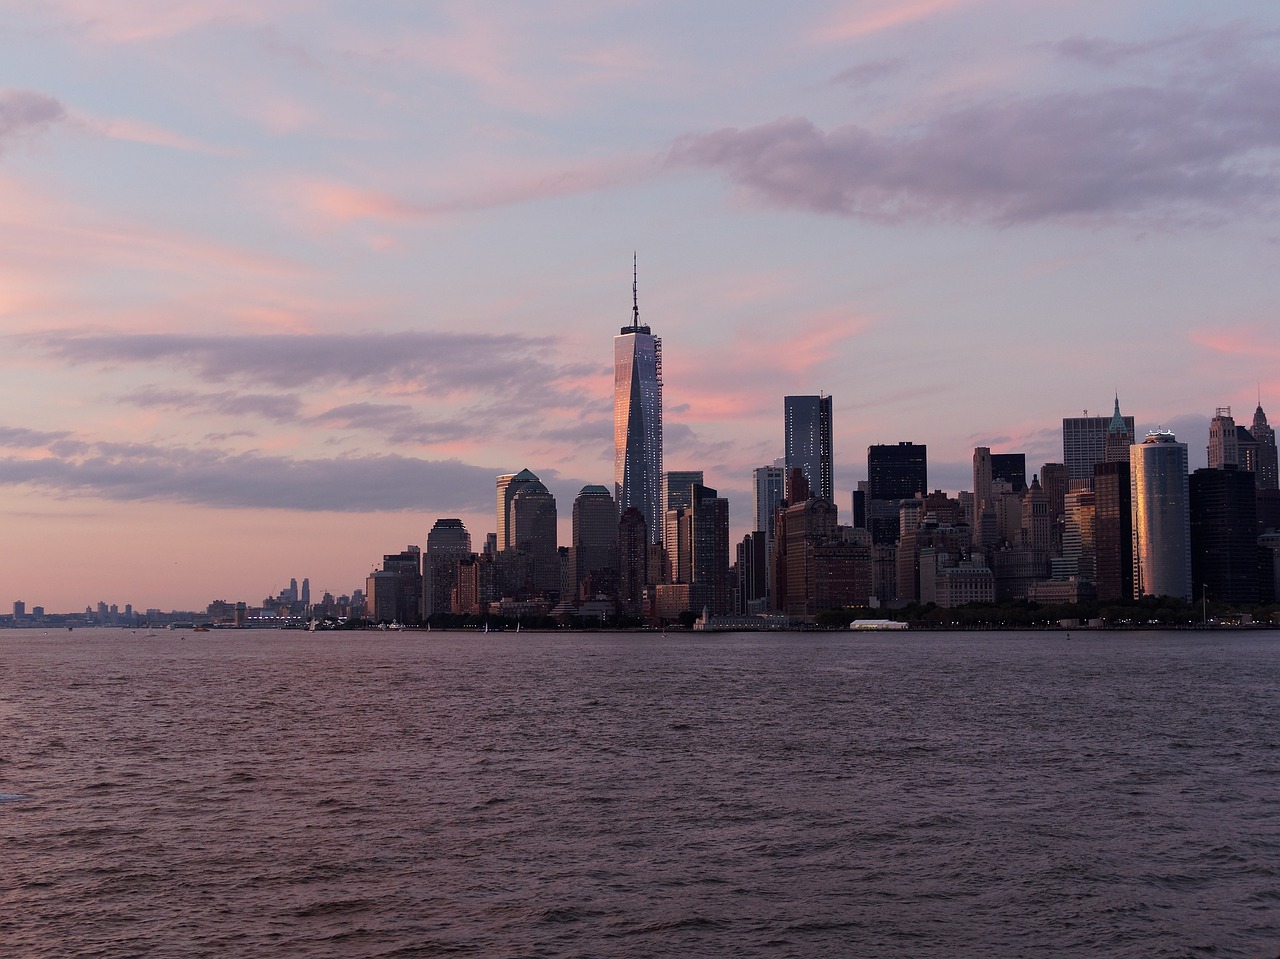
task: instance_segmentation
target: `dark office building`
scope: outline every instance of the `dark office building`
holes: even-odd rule
[[[1132,538],[1132,497],[1130,481],[1130,465],[1127,461],[1097,462],[1093,467],[1093,485],[1095,497],[1095,526],[1096,582],[1098,600],[1131,600],[1134,596]]]
[[[927,447],[909,442],[901,442],[895,445],[873,445],[868,447],[867,516],[868,527],[876,544],[892,544],[897,542],[899,534],[899,516],[896,504],[903,500],[912,500],[927,493]]]
[[[1010,484],[1012,493],[1022,493],[1026,488],[1026,469],[1024,453],[1010,453],[1000,454],[994,453],[990,455],[992,480],[1004,480]]]
[[[1197,469],[1189,478],[1192,575],[1192,596],[1199,601],[1206,590],[1209,600],[1240,604],[1259,602],[1257,523],[1254,473],[1228,466],[1222,469]]]

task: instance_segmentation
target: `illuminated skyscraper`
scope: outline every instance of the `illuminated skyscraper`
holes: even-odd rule
[[[790,471],[799,467],[807,481],[810,494],[833,502],[832,401],[831,396],[785,396],[784,401],[785,433],[784,444],[786,476],[790,477]],[[796,499],[789,488],[786,495],[790,502]]]
[[[1178,442],[1171,431],[1155,431],[1148,434],[1142,444],[1134,445],[1130,451],[1134,587],[1134,598],[1146,596],[1168,596],[1190,601],[1192,597],[1188,459],[1186,444]]]
[[[651,542],[660,542],[663,507],[661,500],[663,467],[661,340],[651,334],[650,327],[639,322],[637,283],[633,262],[633,314],[631,325],[622,327],[614,342],[615,366],[614,404],[615,470],[615,496],[620,515],[632,507],[639,509],[644,518]]]

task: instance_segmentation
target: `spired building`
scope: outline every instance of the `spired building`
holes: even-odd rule
[[[831,396],[785,396],[784,401],[785,431],[785,475],[789,478],[793,469],[799,469],[803,472],[811,495],[833,502],[832,401]],[[788,488],[787,497],[789,502],[799,502]]]
[[[1132,446],[1135,442],[1134,417],[1121,415],[1117,395],[1112,416],[1088,416],[1062,418],[1063,461],[1067,469],[1069,483],[1073,485],[1091,482],[1093,475],[1093,467],[1096,463],[1116,460],[1108,460],[1108,435],[1122,428],[1127,439],[1127,444],[1122,436],[1111,441],[1112,456],[1119,458],[1119,449],[1123,446]]]
[[[1141,443],[1130,449],[1134,596],[1168,596],[1190,601],[1192,597],[1192,585],[1188,456],[1186,444],[1177,442],[1175,435],[1168,431],[1152,431]]]
[[[640,324],[635,268],[633,260],[633,313],[631,325],[622,327],[614,342],[615,376],[614,384],[615,498],[620,515],[633,506],[642,513],[651,543],[660,543],[663,507],[661,500],[663,467],[661,340],[651,334],[650,326]]]
[[[1276,490],[1280,484],[1277,465],[1277,449],[1274,429],[1269,424],[1259,401],[1254,415],[1251,428],[1249,432],[1256,447],[1255,483],[1258,490]]]

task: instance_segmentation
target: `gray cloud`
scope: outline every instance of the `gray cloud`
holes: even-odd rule
[[[486,510],[492,506],[492,487],[497,471],[452,460],[431,460],[391,455],[300,460],[254,453],[231,454],[216,450],[193,450],[144,444],[54,442],[45,446],[51,455],[37,460],[0,455],[0,486],[27,486],[61,497],[91,496],[116,501],[163,501],[221,508],[259,508],[351,512],[426,510],[449,511]],[[3,446],[29,448],[33,445],[23,430],[1,429]]]
[[[206,336],[182,334],[97,334],[55,331],[21,337],[21,341],[70,364],[159,363],[184,367],[203,380],[216,383],[234,378],[285,389],[335,382],[418,380],[429,381],[434,391],[471,390],[480,385],[512,391],[543,386],[558,376],[595,371],[594,363],[553,363],[542,357],[554,353],[556,342],[549,337],[421,332],[344,334]]]
[[[276,422],[292,423],[298,421],[301,403],[297,395],[217,393],[199,393],[188,390],[164,390],[145,388],[120,397],[123,401],[145,408],[176,410],[210,411],[231,416],[257,416]]]
[[[0,89],[0,152],[8,142],[20,136],[40,132],[48,126],[66,118],[66,111],[60,102],[52,97],[32,90],[16,89]]]
[[[900,58],[861,62],[843,71],[834,77],[832,82],[837,85],[843,85],[853,87],[862,87],[900,72],[906,67],[906,61]]]
[[[669,153],[670,164],[720,169],[733,184],[771,205],[874,220],[952,219],[1011,224],[1057,218],[1129,215],[1181,218],[1245,207],[1271,206],[1280,183],[1274,150],[1280,146],[1280,71],[1270,59],[1212,57],[1206,53],[1196,61],[1203,69],[1189,67],[1163,85],[1122,85],[1085,93],[1063,93],[995,100],[939,114],[908,131],[881,133],[851,125],[824,131],[805,118],[784,118],[746,129],[726,129],[679,139]],[[1114,60],[1129,53],[1080,40],[1064,41],[1077,55]]]

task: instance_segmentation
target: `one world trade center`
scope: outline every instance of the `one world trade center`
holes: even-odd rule
[[[614,342],[615,368],[614,396],[615,494],[620,514],[632,507],[637,508],[645,518],[649,543],[660,542],[662,522],[661,483],[663,460],[661,340],[651,334],[650,326],[640,324],[635,266],[633,261],[633,313],[630,325],[622,327]]]

